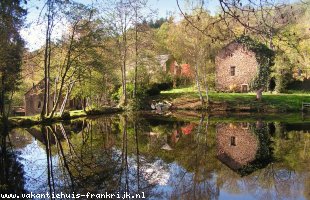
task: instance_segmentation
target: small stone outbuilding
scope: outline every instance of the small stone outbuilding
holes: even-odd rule
[[[35,85],[35,83],[33,86],[29,91],[25,93],[24,99],[25,103],[25,115],[28,116],[39,114],[41,113],[43,107],[44,97],[44,79],[39,82],[39,83]],[[73,100],[68,100],[66,107],[68,109],[82,109],[82,104],[85,103],[81,101],[76,99],[71,99]],[[49,106],[49,110],[51,111],[53,107],[54,103],[54,94],[49,95],[49,102],[50,102]],[[64,98],[60,97],[60,102],[62,102]],[[60,103],[57,109],[58,111],[60,107]]]
[[[43,107],[44,91],[44,79],[37,83],[39,84],[33,85],[33,87],[25,93],[25,115],[28,116],[35,115],[41,113]],[[53,98],[51,94],[50,97],[49,101],[52,102],[53,102]],[[52,108],[53,104],[51,103],[49,107],[50,111]]]

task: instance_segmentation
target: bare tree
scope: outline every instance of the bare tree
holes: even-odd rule
[[[48,115],[49,113],[49,107],[50,101],[49,103],[50,87],[50,73],[51,53],[51,46],[52,32],[54,25],[55,5],[55,0],[47,0],[46,3],[47,11],[46,12],[47,21],[45,37],[45,41],[44,62],[44,92],[43,107],[41,113],[41,118],[44,119],[46,114]]]

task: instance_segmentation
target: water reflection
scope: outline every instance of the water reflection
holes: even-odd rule
[[[299,122],[302,126],[288,123],[257,120],[239,122],[234,120],[225,121],[221,120],[215,120],[204,115],[188,120],[184,118],[180,120],[175,118],[142,117],[137,114],[131,115],[109,116],[74,121],[67,124],[60,123],[49,126],[37,126],[25,129],[20,128],[11,131],[9,135],[1,138],[1,174],[0,179],[1,193],[24,193],[24,192],[82,194],[90,193],[119,192],[139,193],[143,192],[148,199],[228,199],[235,198],[258,199],[309,199],[310,173],[309,169],[310,159],[310,126],[306,123]]]
[[[268,133],[268,126],[260,120],[255,123],[250,123],[246,122],[240,123],[221,123],[216,126],[217,156],[219,160],[230,168],[238,173],[243,176],[253,172],[259,168],[265,167],[269,163],[272,161],[272,153],[270,145],[271,142]]]
[[[25,193],[26,191],[24,188],[24,173],[23,166],[17,159],[18,155],[13,152],[12,149],[11,143],[6,141],[7,137],[9,141],[10,140],[9,136],[5,137],[7,136],[0,135],[0,194],[10,193],[19,194]]]

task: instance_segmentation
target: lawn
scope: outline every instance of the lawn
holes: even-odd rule
[[[262,97],[262,101],[256,101],[256,93],[219,93],[212,91],[209,94],[209,99],[211,102],[211,104],[221,104],[229,110],[236,110],[246,108],[250,110],[275,111],[281,112],[290,111],[301,111],[302,102],[310,102],[310,93],[301,93],[295,92],[291,94],[280,94],[265,92]],[[182,101],[192,101],[199,98],[197,90],[193,87],[188,87],[186,88],[182,88],[174,89],[167,91],[162,91],[160,96],[157,98],[162,99],[168,99],[173,101],[176,103],[182,99]],[[205,92],[204,95],[205,98]]]

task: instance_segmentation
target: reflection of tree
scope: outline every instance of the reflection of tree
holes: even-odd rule
[[[49,126],[50,127],[44,127],[46,128],[42,130],[44,131],[45,129],[47,134],[50,132],[54,136],[56,140],[56,144],[57,152],[59,156],[60,163],[60,168],[62,169],[66,169],[66,171],[69,177],[69,181],[66,181],[66,173],[62,176],[65,183],[69,183],[69,187],[73,189],[70,191],[74,191],[74,183],[71,171],[70,170],[68,164],[68,162],[65,156],[63,147],[59,137],[56,133],[57,127],[55,126],[54,130],[53,127]],[[47,156],[47,162],[50,162],[48,161],[53,159],[49,158],[48,158],[50,154],[48,149],[51,149],[49,144],[48,146],[47,144],[47,150],[46,148]],[[66,139],[67,135],[64,128],[62,124],[60,124],[61,130],[61,131]],[[50,167],[51,169],[49,171],[53,172],[53,166],[48,164],[47,166],[48,168]],[[49,177],[48,179],[50,190],[51,192],[50,181],[51,180]],[[53,184],[53,186],[54,186],[54,181],[52,178]],[[53,188],[55,192],[55,187],[54,187]],[[48,177],[49,175],[51,173],[48,173]],[[51,174],[52,176],[53,178],[53,174]],[[65,140],[68,141],[68,139]]]
[[[91,192],[95,193],[99,192],[121,192],[126,191],[131,193],[144,192],[149,195],[151,190],[155,183],[151,180],[155,180],[154,175],[158,173],[156,170],[150,171],[152,167],[151,161],[140,155],[140,142],[144,142],[138,138],[144,136],[143,128],[144,126],[135,121],[128,122],[128,117],[123,117],[120,123],[111,119],[107,117],[89,121],[85,121],[82,130],[74,134],[70,133],[67,125],[61,124],[62,123],[51,126],[42,127],[41,131],[44,136],[41,140],[45,147],[46,163],[46,176],[40,177],[42,182],[45,177],[46,187],[40,188],[40,191],[57,192],[63,191],[68,193],[75,192],[82,193]],[[121,134],[117,131],[121,130]],[[50,143],[53,139],[54,143]]]
[[[100,117],[95,119],[82,121],[77,124],[56,124],[52,126],[42,127],[43,138],[39,140],[42,144],[34,147],[43,147],[44,156],[39,167],[37,162],[31,167],[34,172],[38,167],[46,169],[43,174],[34,182],[37,187],[35,192],[48,192],[46,191],[84,193],[88,192],[97,193],[125,191],[132,193],[145,192],[146,197],[156,199],[178,198],[183,199],[215,199],[225,192],[243,195],[248,194],[252,195],[257,199],[281,199],[285,197],[292,198],[300,196],[303,191],[305,196],[310,195],[303,188],[309,187],[310,175],[308,169],[310,158],[309,148],[310,136],[297,131],[288,131],[284,127],[279,135],[279,129],[275,130],[274,137],[268,133],[270,125],[260,121],[253,123],[239,123],[240,127],[248,130],[256,137],[260,144],[255,158],[260,161],[251,163],[252,171],[242,177],[237,173],[224,165],[217,159],[216,143],[216,127],[223,123],[218,121],[216,126],[208,117],[203,114],[199,120],[193,121],[178,121],[172,120],[155,122],[130,114],[118,117]],[[175,130],[179,131],[179,138],[170,151],[160,149]],[[273,162],[259,166],[264,160],[273,157]],[[4,179],[0,176],[1,185]],[[5,148],[1,148],[1,160],[2,153]],[[29,162],[29,167],[33,163]]]
[[[13,150],[13,149],[11,145],[9,134],[8,136],[4,136],[4,135],[8,135],[0,132],[0,194],[19,194],[19,195],[26,192],[24,188],[24,174],[23,165],[18,161],[18,157]]]
[[[175,199],[175,198],[186,199],[211,199],[218,198],[219,192],[219,186],[217,183],[213,173],[218,168],[218,163],[215,158],[214,145],[215,145],[214,138],[214,128],[209,123],[209,117],[207,118],[202,114],[198,124],[195,124],[195,129],[189,134],[184,134],[175,146],[173,150],[160,156],[165,159],[171,155],[174,159],[174,161],[171,165],[171,177],[169,180],[168,185],[172,187],[172,190],[170,194],[166,194],[166,198],[170,198]],[[179,129],[176,126],[172,127],[167,126],[167,131],[173,132],[173,129]],[[179,122],[177,126],[187,127],[189,125]],[[177,165],[173,163],[179,163]]]

